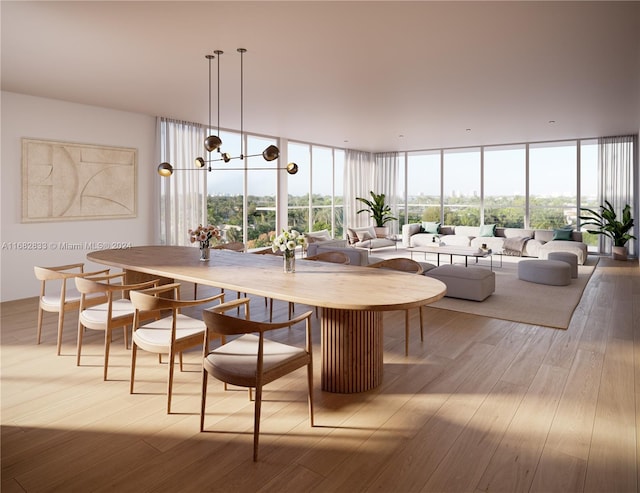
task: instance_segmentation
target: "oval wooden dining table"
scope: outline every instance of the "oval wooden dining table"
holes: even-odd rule
[[[200,261],[198,248],[183,246],[140,246],[123,249],[103,250],[87,253],[87,259],[92,262],[121,268],[129,274],[140,273],[175,280],[195,283],[313,306],[321,308],[321,386],[324,391],[350,393],[367,391],[381,384],[383,376],[383,330],[382,315],[384,311],[402,310],[424,306],[443,298],[447,287],[438,280],[424,276],[388,270],[310,261],[298,258],[295,273],[283,273],[283,260],[279,256],[244,253],[222,250],[212,250],[209,261]]]

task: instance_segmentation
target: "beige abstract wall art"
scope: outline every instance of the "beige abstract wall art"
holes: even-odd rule
[[[129,218],[136,217],[136,206],[137,148],[110,147],[40,140],[22,138],[22,222],[68,221],[75,220]]]

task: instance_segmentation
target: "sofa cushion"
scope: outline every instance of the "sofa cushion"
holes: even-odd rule
[[[452,246],[470,246],[470,242],[472,238],[471,236],[461,235],[456,234],[454,235],[448,235],[440,237],[440,242],[445,245]]]
[[[470,239],[474,237],[480,236],[480,227],[466,226],[455,226],[455,236],[465,236]]]
[[[514,228],[504,228],[504,236],[508,238],[519,237],[525,237],[534,238],[534,229]],[[540,239],[537,236],[536,239]]]
[[[350,265],[365,266],[369,264],[373,259],[373,257],[370,258],[368,254],[368,250],[362,249],[358,249],[347,246],[339,247],[335,246],[325,245],[322,243],[316,243],[311,246],[315,247],[313,253],[309,249],[308,256],[315,255],[322,252],[335,251],[339,251],[344,253],[350,258]]]
[[[547,259],[550,252],[567,252],[574,253],[578,258],[578,264],[583,265],[587,259],[588,255],[588,248],[586,244],[582,242],[559,240],[554,240],[543,244],[538,248],[537,257],[541,259]],[[534,240],[530,240],[529,243]]]

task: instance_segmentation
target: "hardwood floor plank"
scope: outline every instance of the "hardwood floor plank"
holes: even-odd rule
[[[585,485],[585,492],[599,492],[607,490],[624,492],[637,490],[638,486],[637,478],[636,435],[633,431],[637,422],[637,413],[634,392],[634,360],[633,349],[626,340],[612,339],[607,345],[604,362],[587,470]]]
[[[534,491],[551,492],[581,491],[584,484],[593,428],[596,406],[602,371],[603,358],[600,353],[578,350],[572,366],[538,466],[535,473],[532,487]]]
[[[497,450],[493,455],[478,486],[482,491],[494,491],[517,492],[529,490],[548,433],[563,389],[567,378],[568,371],[562,368],[542,365],[537,373]]]

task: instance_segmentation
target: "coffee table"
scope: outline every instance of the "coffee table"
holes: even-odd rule
[[[449,255],[450,259],[450,263],[453,263],[453,257],[456,256],[464,257],[465,261],[465,267],[467,267],[469,257],[475,258],[477,264],[478,258],[489,258],[490,262],[490,269],[493,270],[493,254],[500,256],[500,267],[502,267],[502,252],[494,252],[490,250],[480,250],[476,248],[456,246],[436,245],[432,246],[420,246],[409,249],[411,259],[413,259],[414,252],[421,252],[425,254],[425,261],[426,259],[426,253],[437,254],[437,265],[440,266],[440,255]]]

